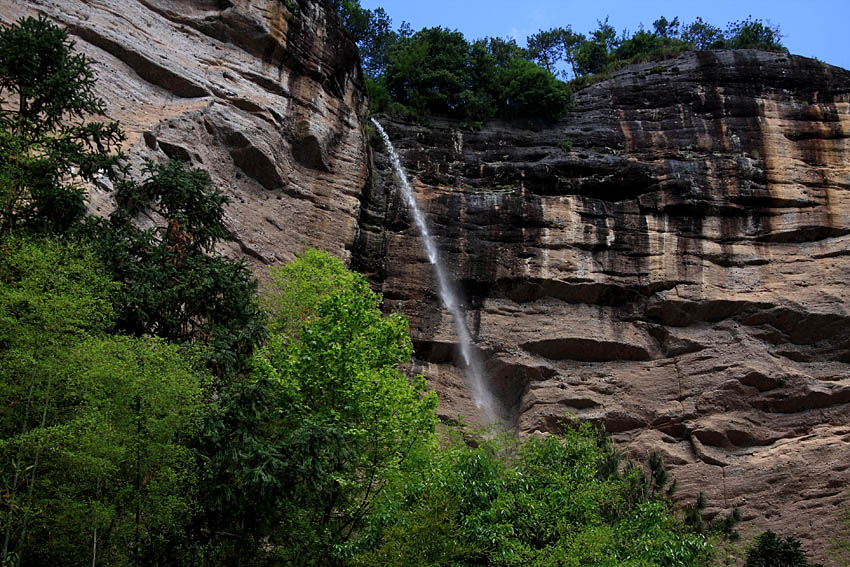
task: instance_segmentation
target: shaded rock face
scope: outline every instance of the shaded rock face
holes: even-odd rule
[[[450,270],[465,291],[469,326],[486,361],[492,386],[524,434],[553,430],[566,413],[599,422],[637,457],[660,451],[679,482],[679,498],[692,501],[699,490],[707,493],[710,515],[741,505],[746,533],[767,529],[800,537],[821,561],[850,479],[850,73],[807,59],[780,54],[743,51],[687,53],[673,60],[630,67],[577,93],[575,109],[568,118],[553,124],[488,125],[474,131],[438,121],[426,127],[388,121],[385,126],[400,153]],[[433,276],[413,225],[393,183],[381,143],[375,139],[375,176],[365,195],[355,264],[381,285],[389,308],[409,315],[419,368],[438,390],[445,418],[480,419],[457,362],[451,319],[434,294]]]
[[[119,120],[128,137],[126,147],[138,176],[142,160],[184,159],[212,174],[213,182],[234,199],[227,211],[229,225],[237,238],[228,253],[244,256],[263,274],[263,265],[290,261],[297,252],[309,246],[326,249],[346,259],[358,229],[359,198],[368,176],[366,147],[359,118],[366,108],[356,47],[344,33],[329,3],[313,0],[112,0],[102,1],[0,0],[0,22],[7,24],[27,15],[43,14],[69,29],[78,50],[90,57],[98,77],[97,92],[106,100],[108,117]],[[114,206],[109,192],[95,191],[91,199],[92,207],[105,215]]]

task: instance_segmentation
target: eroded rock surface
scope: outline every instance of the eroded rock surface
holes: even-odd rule
[[[630,67],[577,93],[575,112],[557,124],[490,124],[475,130],[437,121],[429,127],[391,122],[385,123],[429,218],[450,271],[462,283],[468,303],[468,323],[485,358],[494,389],[524,434],[552,430],[566,413],[598,421],[637,457],[659,450],[679,480],[679,498],[692,501],[700,489],[708,496],[711,515],[741,505],[747,534],[766,529],[799,536],[821,561],[839,506],[847,504],[850,481],[850,95],[850,72],[786,54],[743,51],[687,53],[673,60]],[[441,308],[427,259],[391,178],[380,142],[374,141],[376,174],[367,196],[356,264],[381,284],[389,307],[409,314],[420,368],[439,392],[445,418],[480,419],[450,345],[455,341],[449,314]]]
[[[128,137],[126,147],[138,175],[143,160],[183,159],[210,172],[216,184],[234,199],[227,211],[229,225],[238,239],[228,253],[247,257],[262,276],[263,266],[291,260],[297,252],[309,246],[323,248],[347,260],[358,229],[359,198],[368,176],[365,142],[360,122],[365,103],[356,47],[344,33],[329,3],[313,0],[29,0],[0,0],[0,21],[7,24],[27,15],[43,14],[69,29],[78,49],[90,57],[98,77],[97,92],[106,100],[108,117],[119,120]],[[92,195],[92,206],[104,214],[113,207],[110,193],[98,191]]]

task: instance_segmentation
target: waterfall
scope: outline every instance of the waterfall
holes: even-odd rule
[[[452,316],[460,353],[464,363],[464,372],[470,383],[476,405],[483,413],[489,425],[498,422],[501,417],[499,407],[489,387],[478,352],[473,346],[473,341],[454,287],[448,279],[436,245],[395,150],[387,134],[379,122],[373,118],[372,122],[376,127],[387,148],[392,166],[408,204],[434,272],[437,281],[439,297]]]

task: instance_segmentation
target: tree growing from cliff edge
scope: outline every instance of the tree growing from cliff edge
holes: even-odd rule
[[[91,121],[92,117],[104,116],[106,103],[94,93],[95,75],[85,55],[74,52],[74,43],[68,39],[67,31],[42,18],[27,17],[0,31],[0,234],[5,235],[16,229],[40,232],[64,232],[83,217],[86,213],[84,182],[94,183],[104,175],[110,176],[122,157],[113,151],[124,138],[117,123]]]

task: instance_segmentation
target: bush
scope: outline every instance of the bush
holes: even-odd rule
[[[563,435],[520,441],[510,437],[476,442],[472,448],[460,440],[435,453],[428,469],[405,480],[379,499],[375,512],[360,541],[349,547],[355,565],[397,565],[400,558],[412,565],[489,565],[493,566],[618,565],[703,565],[711,549],[706,537],[691,533],[671,512],[668,504],[635,466],[622,473],[618,472],[618,457],[607,435],[587,424],[568,429]],[[440,539],[423,541],[417,534],[438,533]]]
[[[822,567],[822,564],[810,564],[807,559],[806,553],[801,547],[801,542],[793,536],[781,537],[771,531],[765,531],[756,538],[753,545],[748,549],[746,558],[745,567]]]

